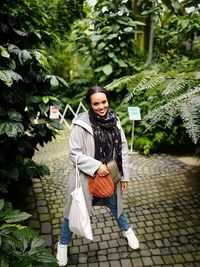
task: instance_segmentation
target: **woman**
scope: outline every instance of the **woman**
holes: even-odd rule
[[[108,95],[106,89],[98,86],[94,86],[89,89],[86,98],[87,101],[90,106],[90,111],[79,114],[73,121],[74,126],[70,135],[69,143],[70,147],[70,158],[73,163],[73,168],[68,180],[67,201],[64,210],[64,221],[62,227],[60,241],[58,242],[57,257],[59,266],[65,266],[67,263],[67,247],[72,237],[72,233],[69,228],[69,223],[68,219],[69,211],[72,199],[70,193],[75,189],[75,167],[76,157],[80,175],[84,194],[89,213],[91,213],[91,208],[94,203],[96,204],[100,200],[100,203],[109,207],[123,233],[124,237],[127,238],[129,246],[133,249],[139,249],[139,243],[132,229],[129,227],[126,216],[123,210],[121,193],[126,191],[128,184],[128,153],[127,142],[123,131],[120,125],[119,121],[114,112],[109,109]],[[121,182],[117,184],[114,194],[110,197],[102,199],[98,199],[90,194],[88,190],[88,176],[94,176],[96,172],[102,177],[108,174],[106,164],[114,158],[115,159],[120,172],[122,176]]]

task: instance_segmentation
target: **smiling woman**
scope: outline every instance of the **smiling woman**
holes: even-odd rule
[[[139,249],[139,243],[133,231],[129,226],[122,204],[122,193],[126,191],[128,184],[129,177],[128,170],[128,151],[127,142],[119,121],[114,111],[110,110],[109,106],[108,93],[103,87],[97,86],[93,86],[87,91],[86,100],[90,107],[89,111],[81,113],[74,119],[73,124],[74,125],[70,135],[70,158],[73,163],[72,171],[69,176],[67,189],[68,189],[64,211],[64,220],[61,231],[61,236],[58,244],[57,257],[59,266],[65,266],[67,263],[67,250],[68,244],[71,240],[73,234],[69,226],[69,213],[72,201],[71,193],[74,191],[76,185],[75,182],[76,163],[80,173],[81,184],[83,189],[84,196],[89,214],[91,214],[92,205],[104,205],[110,208],[111,212],[116,220],[119,227],[123,232],[124,237],[128,239],[129,246],[133,249]],[[107,164],[114,160],[115,161],[121,175],[121,181],[116,184],[114,192],[110,197],[101,198],[97,197],[90,193],[88,185],[89,177],[93,177],[97,174],[104,179],[103,176],[107,176],[109,172]]]
[[[88,93],[89,96],[88,103],[89,104],[91,105],[91,109],[97,114],[100,116],[105,116],[107,113],[109,106],[107,95],[108,94],[104,92],[106,91],[101,89],[103,88],[97,86],[96,87],[92,87]],[[96,88],[96,93],[93,92],[94,88]]]

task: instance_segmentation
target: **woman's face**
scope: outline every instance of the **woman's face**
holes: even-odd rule
[[[109,105],[108,100],[106,94],[101,92],[99,92],[92,94],[90,97],[90,102],[92,110],[98,115],[100,116],[104,116],[106,115],[109,108]]]

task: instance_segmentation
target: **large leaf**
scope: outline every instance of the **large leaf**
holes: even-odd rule
[[[128,27],[124,28],[124,31],[127,32],[132,32],[133,30],[133,28],[131,27]]]
[[[40,50],[32,50],[32,53],[35,57],[39,64],[40,64],[44,67],[47,68],[51,67],[49,65],[49,63],[47,59],[44,55],[44,51]]]
[[[111,64],[108,64],[104,66],[103,67],[102,69],[103,71],[107,76],[111,74],[113,72],[113,68]]]
[[[48,112],[49,110],[49,105],[46,105],[45,103],[41,103],[40,102],[39,107],[42,113],[44,113],[44,114]]]
[[[6,133],[9,137],[13,137],[14,138],[18,136],[19,135],[20,135],[24,132],[24,128],[23,124],[22,124],[18,122],[4,122],[0,124],[0,134],[2,134]]]
[[[4,199],[0,199],[0,209],[1,211],[4,205]]]
[[[25,32],[21,30],[13,29],[16,34],[17,32],[17,35],[24,37],[24,36],[28,36],[29,35]]]
[[[12,70],[7,70],[7,71],[10,75],[12,80],[15,81],[19,82],[17,81],[22,80],[23,80],[22,76],[21,75],[17,73]]]
[[[21,50],[18,56],[19,58],[20,64],[23,65],[26,63],[28,63],[32,58],[31,54],[28,50],[24,49],[22,50]]]
[[[44,240],[43,239],[39,237],[36,237],[32,240],[31,245],[31,250],[42,246],[44,244]]]
[[[21,122],[22,118],[22,115],[14,109],[9,109],[8,108],[7,113],[11,121],[12,120],[17,122]]]
[[[69,87],[66,81],[62,78],[58,76],[56,76],[60,83],[61,82],[65,87]]]
[[[7,223],[11,223],[23,221],[31,217],[32,215],[29,214],[25,212],[23,212],[16,210],[11,210],[13,211],[8,211],[1,214],[0,215]]]
[[[14,54],[18,56],[19,55],[21,51],[18,46],[11,44],[8,46],[8,50],[9,52]]]
[[[7,50],[7,49],[2,46],[0,46],[0,49],[1,53],[0,53],[2,57],[9,58],[10,56],[10,55]]]
[[[59,86],[59,82],[57,78],[57,76],[52,75],[48,75],[46,76],[48,80],[49,79],[50,79],[50,83],[52,88],[55,88]]]
[[[58,99],[56,97],[52,96],[44,96],[43,95],[42,100],[46,105],[49,101],[50,100],[54,100],[55,101]]]
[[[0,79],[6,86],[11,87],[11,86],[13,82],[13,80],[12,80],[10,72],[9,72],[6,70],[0,70]]]

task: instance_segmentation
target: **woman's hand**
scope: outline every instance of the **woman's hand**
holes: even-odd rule
[[[126,191],[128,186],[128,182],[127,181],[123,181],[122,183],[121,181],[121,191],[124,192]]]
[[[98,168],[97,172],[100,177],[101,177],[105,176],[109,174],[109,172],[106,165],[103,164]]]

